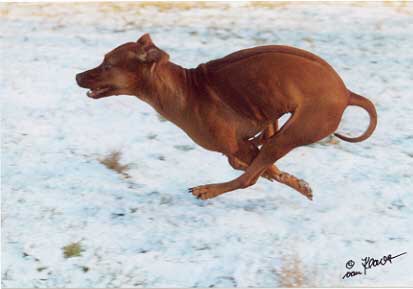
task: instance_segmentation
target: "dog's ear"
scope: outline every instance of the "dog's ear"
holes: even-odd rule
[[[152,39],[151,38],[149,34],[147,33],[146,33],[140,37],[137,41],[137,43],[143,46],[148,46],[153,45]]]
[[[154,46],[147,49],[141,48],[140,50],[138,47],[137,56],[138,60],[145,63],[158,62],[167,62],[169,59],[169,55],[155,46]]]
[[[154,45],[151,38],[149,34],[146,33],[138,39],[137,44],[138,44],[137,49],[137,57],[140,61],[145,63],[156,62],[167,62],[169,59],[169,55]]]

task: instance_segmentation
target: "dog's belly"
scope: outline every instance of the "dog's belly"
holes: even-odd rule
[[[257,121],[242,117],[233,112],[221,108],[217,110],[210,110],[192,115],[193,117],[190,121],[183,125],[179,125],[194,142],[208,150],[220,152],[228,155],[238,151],[239,145],[242,141],[251,138],[261,131],[268,125],[269,121]]]

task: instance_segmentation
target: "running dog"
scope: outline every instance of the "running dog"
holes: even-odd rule
[[[189,192],[201,199],[206,200],[237,189],[246,188],[256,183],[257,179],[261,176],[290,186],[311,200],[313,195],[310,187],[306,182],[278,169],[274,163],[295,148],[316,142],[334,133],[338,127],[345,109],[350,105],[359,106],[366,110],[371,118],[367,129],[361,136],[352,138],[335,133],[338,138],[350,142],[359,142],[368,138],[373,132],[377,123],[377,115],[374,104],[366,98],[348,90],[337,72],[325,61],[312,53],[292,47],[276,45],[261,46],[238,51],[222,58],[210,61],[189,70],[169,61],[169,55],[154,44],[149,34],[145,34],[136,41],[124,44],[106,54],[102,63],[95,68],[76,75],[76,80],[79,86],[90,89],[86,94],[91,98],[96,99],[116,95],[132,95],[148,103],[160,114],[185,131],[192,140],[206,149],[222,153],[228,157],[229,164],[235,169],[245,171],[241,176],[228,182],[204,185],[191,188]],[[278,118],[287,113],[291,113],[291,117],[282,127],[278,129]]]

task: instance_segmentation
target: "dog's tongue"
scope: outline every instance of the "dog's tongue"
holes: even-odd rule
[[[111,88],[107,87],[106,88],[102,88],[94,90],[91,90],[87,92],[87,96],[93,98],[94,98],[105,92]]]

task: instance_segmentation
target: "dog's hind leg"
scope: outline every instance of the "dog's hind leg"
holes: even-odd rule
[[[277,166],[273,165],[271,167],[267,168],[261,176],[271,181],[275,180],[288,186],[296,190],[305,196],[310,199],[312,198],[312,191],[310,187],[307,182],[283,171],[279,170]],[[234,156],[228,156],[228,160],[230,164],[234,169],[241,170],[245,171],[251,163],[259,153],[259,149],[251,143],[246,142],[242,151],[244,153],[239,153]]]
[[[331,109],[325,109],[311,106],[294,112],[292,116],[281,129],[281,130],[268,140],[263,146],[258,155],[244,173],[239,177],[229,182],[200,186],[190,189],[191,193],[201,199],[207,199],[215,197],[226,192],[248,187],[256,183],[257,179],[270,167],[279,159],[293,149],[297,147],[315,142],[327,136],[336,130],[340,121],[342,112],[336,114],[332,113]],[[317,114],[314,113],[316,110]]]

